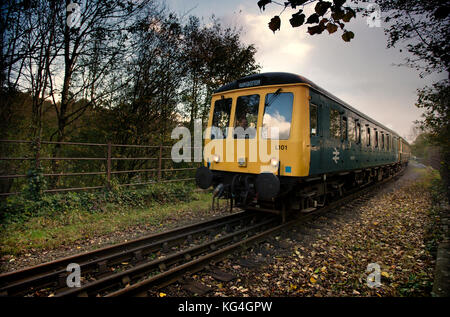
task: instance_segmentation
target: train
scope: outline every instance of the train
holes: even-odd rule
[[[202,166],[196,170],[195,179],[197,186],[203,189],[214,188],[213,199],[222,198],[231,201],[230,207],[237,206],[244,209],[253,209],[284,215],[288,212],[310,212],[342,196],[347,192],[394,175],[407,166],[410,156],[410,146],[407,141],[395,132],[356,109],[306,78],[292,73],[272,72],[246,76],[223,86],[214,91],[204,140],[204,156]]]

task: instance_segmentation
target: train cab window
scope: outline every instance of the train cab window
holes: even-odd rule
[[[219,139],[226,138],[229,125],[230,121],[230,115],[232,103],[232,98],[226,98],[220,99],[215,101],[213,113],[213,117],[211,131],[211,139]]]
[[[347,140],[348,138],[348,121],[347,117],[342,117],[342,138],[343,140]]]
[[[366,146],[369,146],[367,147],[371,146],[371,131],[370,127],[367,127],[367,133],[366,142]]]
[[[339,111],[334,109],[330,109],[330,136],[336,138],[340,139],[341,135],[340,122],[340,116]]]
[[[260,96],[256,94],[254,95],[240,96],[237,98],[235,116],[234,133],[234,138],[242,139],[247,138],[255,138],[256,134],[256,128],[257,122]]]
[[[316,105],[312,104],[310,104],[310,134],[311,136],[315,136],[318,135],[318,110]]]
[[[284,140],[289,139],[291,123],[292,119],[293,103],[294,98],[293,93],[282,93],[279,92],[275,93],[266,94],[265,100],[264,115],[263,114],[262,135],[264,139],[277,139]]]

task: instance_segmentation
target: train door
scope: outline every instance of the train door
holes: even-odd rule
[[[338,105],[331,103],[328,108],[329,112],[328,119],[329,117],[329,124],[328,135],[325,149],[324,150],[324,165],[326,170],[331,171],[338,171],[343,169],[344,159],[343,148],[342,129],[341,110]]]
[[[316,174],[320,172],[322,165],[322,143],[323,145],[321,127],[319,124],[319,120],[321,112],[321,107],[319,103],[310,103],[310,174]]]
[[[350,160],[351,154],[349,137],[348,124],[349,119],[346,113],[343,113],[341,117],[341,161],[342,165],[341,167],[345,169],[350,169],[351,167]]]
[[[310,105],[310,148],[310,175],[318,174],[322,173],[323,167],[324,134],[323,109],[323,103],[319,95],[310,90],[311,97],[309,105]]]

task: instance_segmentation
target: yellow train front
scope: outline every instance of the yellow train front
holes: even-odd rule
[[[287,209],[310,211],[341,195],[347,190],[391,175],[406,165],[409,157],[409,148],[406,142],[393,131],[368,117],[305,78],[296,74],[284,73],[264,73],[245,77],[220,88],[213,94],[204,148],[204,166],[196,171],[196,183],[201,188],[215,187],[214,196],[230,199],[234,204],[247,209],[255,208],[276,213]]]

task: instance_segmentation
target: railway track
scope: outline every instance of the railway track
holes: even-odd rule
[[[238,250],[246,249],[251,245],[266,239],[276,232],[280,231],[322,215],[345,204],[355,205],[364,200],[380,186],[401,175],[403,172],[354,192],[326,206],[307,214],[299,214],[283,223],[276,216],[249,211],[242,212],[148,236],[132,241],[77,255],[21,270],[0,275],[0,296],[53,296],[57,297],[72,296],[104,296],[108,297],[123,296],[149,296],[149,290],[158,289],[168,285],[187,275],[197,272]],[[76,263],[80,265],[82,278],[81,287],[70,288],[66,286],[67,273],[66,268],[69,263]]]
[[[0,296],[25,296],[37,290],[49,288],[57,290],[66,286],[66,278],[69,273],[66,270],[68,264],[75,263],[80,265],[82,276],[86,274],[91,278],[103,277],[116,271],[125,269],[129,266],[138,264],[159,255],[166,255],[187,244],[194,243],[199,239],[207,240],[223,231],[229,231],[256,221],[260,216],[253,212],[241,212],[224,216],[163,232],[146,236],[135,240],[68,257],[17,271],[6,273],[0,275]]]

